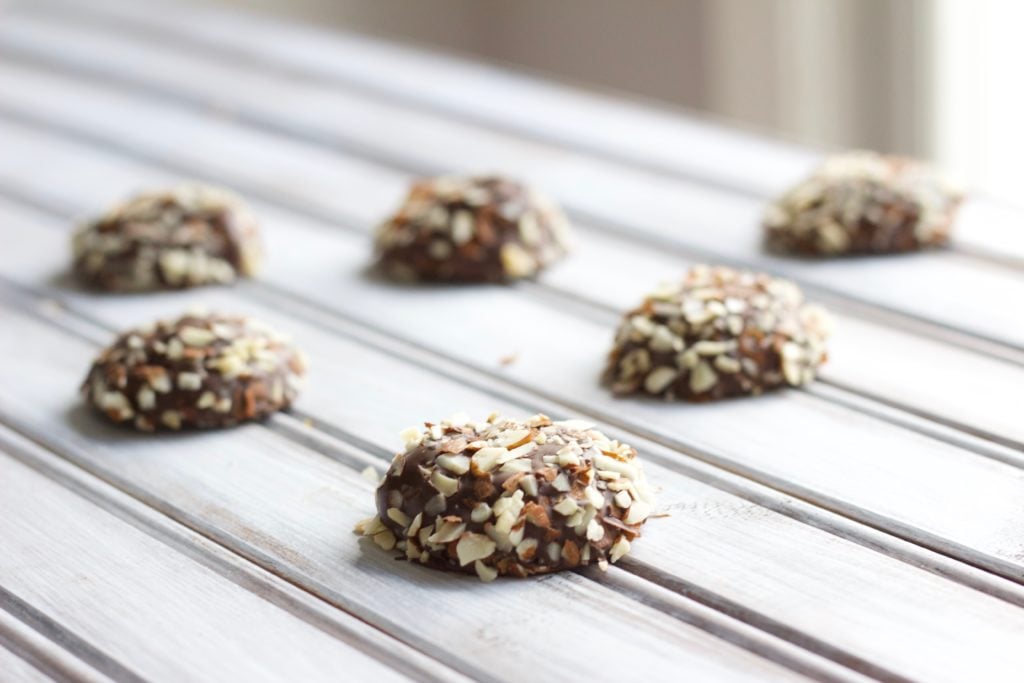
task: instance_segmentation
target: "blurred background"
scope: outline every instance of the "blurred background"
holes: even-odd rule
[[[577,84],[652,100],[816,146],[868,148],[910,154],[935,161],[969,184],[1014,202],[1016,175],[1023,144],[1024,99],[1016,71],[1024,61],[1024,40],[1020,35],[1024,4],[1008,0],[246,0],[210,0],[303,19],[327,27],[352,30],[488,60]]]

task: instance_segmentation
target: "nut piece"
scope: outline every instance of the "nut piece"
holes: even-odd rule
[[[224,189],[198,184],[184,184],[166,190],[144,193],[112,208],[105,214],[83,225],[73,236],[73,271],[86,286],[107,291],[138,291],[162,289],[177,289],[210,284],[223,284],[254,275],[259,268],[262,255],[258,225],[252,213],[240,197]]]
[[[962,193],[933,169],[915,160],[863,151],[855,151],[831,157],[809,178],[800,183],[767,208],[764,218],[766,246],[773,251],[813,256],[829,256],[849,254],[904,252],[946,243],[957,210],[962,200]]]
[[[85,399],[116,423],[131,422],[138,430],[227,427],[245,421],[261,419],[292,404],[303,384],[306,370],[304,355],[285,338],[257,321],[241,317],[218,315],[188,314],[176,320],[162,321],[123,333],[95,360],[81,388]]]
[[[580,421],[553,422],[542,414],[520,421],[491,416],[485,423],[473,424],[463,419],[430,423],[415,437],[403,432],[406,450],[397,454],[377,492],[378,516],[360,523],[355,530],[381,544],[384,530],[396,537],[395,547],[407,557],[436,568],[475,574],[486,582],[500,575],[523,577],[595,563],[603,568],[625,555],[654,506],[634,449],[609,438]]]
[[[496,176],[442,176],[418,181],[413,185],[404,203],[395,214],[379,226],[376,235],[376,253],[381,270],[392,279],[407,281],[502,282],[531,277],[566,253],[569,247],[569,224],[563,213],[546,198],[516,181]]]
[[[663,287],[646,297],[640,307],[626,314],[618,329],[602,380],[617,394],[643,393],[671,400],[705,401],[743,395],[755,395],[783,385],[800,386],[813,380],[817,368],[826,360],[825,342],[830,332],[830,321],[823,309],[804,303],[801,291],[792,283],[761,274],[701,265],[693,267],[678,284]]]

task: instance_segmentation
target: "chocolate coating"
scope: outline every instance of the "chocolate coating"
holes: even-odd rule
[[[810,177],[789,191],[766,210],[764,221],[766,246],[773,251],[812,256],[901,252],[945,244],[963,195],[928,166],[910,159],[867,152],[852,152],[831,157]]]
[[[187,314],[176,320],[159,322],[123,333],[94,362],[81,388],[84,397],[98,410],[116,423],[129,423],[139,430],[228,427],[245,421],[261,419],[291,404],[303,383],[306,365],[303,354],[280,335],[258,322],[248,318],[221,315]]]
[[[568,222],[562,212],[543,196],[510,179],[494,176],[467,177],[444,176],[416,181],[398,212],[379,226],[376,235],[376,253],[381,271],[391,278],[402,281],[503,282],[532,276],[564,255],[570,246]]]
[[[555,422],[540,414],[523,421],[502,419],[493,414],[486,423],[471,425],[456,417],[436,425],[428,423],[425,433],[414,428],[403,433],[407,450],[396,455],[376,495],[378,515],[360,523],[356,530],[389,550],[396,547],[409,559],[440,569],[476,574],[485,581],[500,575],[523,577],[598,563],[603,569],[626,554],[651,511],[651,499],[635,450],[577,421]]]
[[[617,394],[645,394],[671,400],[700,402],[744,395],[756,395],[785,384],[796,386],[812,382],[817,368],[826,360],[825,341],[830,331],[830,321],[823,309],[804,303],[801,291],[792,283],[761,274],[703,265],[691,268],[681,282],[664,287],[646,297],[640,306],[626,314],[617,331],[602,380]]]
[[[104,215],[85,224],[73,237],[73,271],[86,286],[107,291],[121,292],[184,288],[209,284],[232,283],[236,278],[253,275],[259,267],[262,253],[257,222],[245,203],[237,195],[222,189],[203,185],[185,184],[165,190],[142,194],[114,207]]]

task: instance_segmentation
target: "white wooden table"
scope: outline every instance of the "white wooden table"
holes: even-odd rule
[[[967,204],[952,249],[922,255],[814,263],[772,258],[759,251],[758,213],[765,199],[807,173],[818,153],[504,71],[350,35],[335,35],[228,12],[123,0],[85,3],[12,5],[0,14],[0,663],[0,680],[231,681],[395,680],[690,681],[834,680],[1021,681],[1024,659],[1024,214],[975,196]],[[412,566],[359,543],[350,528],[372,511],[372,485],[359,471],[384,468],[403,426],[463,410],[479,415],[492,411],[585,416],[641,450],[669,517],[652,520],[629,558],[611,569],[488,584]],[[816,384],[756,399],[695,406],[612,399],[596,382],[618,312],[696,260],[745,265],[793,277],[840,320],[829,364]],[[312,358],[312,383],[292,414],[227,432],[138,437],[100,422],[81,406],[75,390],[97,348],[121,328],[198,304],[257,315],[292,333]],[[536,282],[507,287],[397,289],[365,277],[371,225],[395,205],[413,174],[494,169],[521,177],[551,191],[571,213],[580,240],[576,254]],[[126,297],[90,295],[65,279],[71,221],[131,192],[185,177],[226,184],[247,195],[263,217],[270,257],[262,279],[233,288]]]

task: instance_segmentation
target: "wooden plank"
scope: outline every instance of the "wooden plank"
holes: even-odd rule
[[[0,647],[0,669],[11,683],[48,683],[54,680],[27,662],[5,648]],[[0,615],[1,621],[4,615]]]
[[[293,76],[366,92],[374,96],[612,161],[764,198],[776,196],[807,174],[819,161],[822,154],[778,139],[723,126],[682,113],[566,86],[516,72],[364,36],[268,20],[260,16],[196,6],[174,6],[156,15],[151,5],[104,0],[83,11],[67,5],[47,15],[61,21],[70,18],[121,27],[151,39],[202,50],[221,61],[266,70],[288,70]],[[974,193],[966,203],[954,235],[954,246],[989,259],[1024,267],[1024,236],[1018,228],[1021,210]]]
[[[243,121],[361,154],[416,172],[475,170],[499,164],[502,169],[547,187],[569,208],[579,223],[613,233],[640,236],[693,256],[736,262],[792,276],[831,296],[909,314],[949,330],[967,332],[983,341],[995,341],[1018,352],[1024,349],[1024,320],[1008,319],[992,292],[1004,292],[1009,300],[1024,295],[1024,280],[1012,271],[950,253],[937,252],[891,258],[812,262],[767,255],[760,250],[760,202],[529,142],[315,85],[213,63],[194,54],[155,49],[153,44],[114,34],[94,35],[56,26],[21,39],[17,50],[30,50],[77,72],[94,68],[108,78],[137,85],[147,92],[173,93],[196,105],[226,107]],[[4,98],[9,104],[22,98],[22,109],[43,117],[50,115],[41,99],[46,80],[33,73],[31,87],[14,88],[18,96]],[[118,129],[119,137],[152,150],[154,141],[145,131]],[[84,84],[68,82],[57,87],[64,99],[83,96]],[[111,117],[90,121],[91,133],[112,125]],[[270,173],[279,181],[281,177],[262,164],[247,170],[251,174]],[[5,34],[2,45],[20,41]],[[186,134],[175,153],[190,139]]]
[[[0,669],[11,683],[51,683],[54,679],[41,672],[25,661],[4,648],[0,648]]]
[[[5,551],[0,559],[0,586],[76,637],[83,638],[140,680],[147,678],[170,680],[199,679],[269,681],[295,677],[305,680],[336,680],[338,670],[389,681],[408,680],[380,662],[333,638],[209,570],[5,455],[0,458],[0,471],[6,490],[0,501],[0,533]]]
[[[822,376],[868,396],[883,400],[1017,449],[1024,443],[1024,426],[1006,407],[1006,400],[1024,378],[1024,369],[974,353],[962,351],[900,330],[842,313],[838,312],[839,333],[833,341],[833,359]],[[332,212],[343,211],[350,228],[369,232],[374,220],[388,211],[408,180],[404,174],[390,173],[354,160],[326,161],[300,146],[279,147],[245,137],[213,160],[203,152],[187,161],[203,175],[224,175],[231,179],[238,175],[232,168],[278,164],[283,173],[304,174],[316,179],[286,194],[284,204],[310,207],[330,225]],[[688,262],[643,244],[630,245],[630,259],[622,259],[623,241],[596,233],[580,241],[576,254],[544,277],[542,287],[553,288],[612,310],[627,310],[658,281],[677,277]],[[50,181],[27,173],[43,158],[50,159],[45,165],[87,165],[86,159],[99,161],[96,152],[86,147],[60,155],[38,131],[0,121],[0,128],[11,141],[0,171],[14,183],[39,182],[45,190]],[[83,192],[82,201],[98,207],[126,191],[114,189],[90,196]],[[231,138],[230,131],[216,125],[203,135],[199,150],[206,150],[205,140]],[[121,174],[125,179],[122,188],[138,187],[140,180]],[[996,456],[1019,463],[1017,454],[999,452]],[[264,184],[263,194],[276,195],[277,185]],[[249,159],[254,149],[262,150],[260,159]],[[353,192],[338,193],[336,187],[353,187]],[[279,149],[279,154],[268,160],[269,149]],[[976,397],[968,403],[959,399],[963,396]],[[943,373],[933,372],[936,367],[947,368]],[[94,171],[82,169],[82,174],[93,175]]]
[[[745,605],[768,624],[785,623],[818,648],[833,642],[829,655],[877,664],[907,674],[927,665],[928,676],[945,675],[930,663],[903,661],[905,648],[890,649],[908,629],[933,634],[945,617],[936,612],[936,604],[951,609],[947,626],[958,644],[968,630],[962,616],[978,609],[959,602],[981,600],[1000,614],[985,616],[999,620],[1024,612],[833,535],[681,477],[663,448],[641,441],[650,463],[650,476],[663,487],[662,501],[676,513],[650,528],[644,552],[638,542],[636,561],[720,596],[733,605]],[[384,443],[383,429],[391,430],[442,403],[479,412],[489,407],[517,410],[506,401],[431,375],[413,365],[385,368],[386,358],[372,359],[373,350],[351,346],[341,338],[326,337],[314,327],[240,300],[228,291],[200,291],[172,297],[158,296],[119,298],[84,296],[69,292],[66,298],[88,308],[90,314],[117,326],[153,313],[168,313],[192,301],[256,312],[281,326],[285,324],[308,349],[322,389],[311,388],[298,407],[322,421],[359,433],[359,437]],[[822,609],[860,624],[851,628],[851,621],[832,629],[820,623]],[[351,401],[337,387],[359,387],[359,401]],[[909,586],[913,586],[913,602],[906,613],[903,604]],[[206,461],[203,476],[217,477],[216,467]],[[60,434],[61,424],[47,424],[47,434]],[[245,502],[232,500],[228,507],[237,511]],[[931,599],[920,598],[922,591],[938,591]],[[276,482],[281,473],[259,476]],[[402,378],[399,386],[380,378]],[[0,224],[11,224],[13,217],[8,214]],[[33,397],[33,406],[46,398]],[[104,463],[115,456],[103,453]],[[1002,621],[1000,633],[1009,625]]]
[[[9,683],[39,683],[55,681],[65,681],[79,683],[108,683],[111,679],[94,670],[5,610],[0,609],[0,672]]]
[[[256,425],[225,432],[143,438],[103,424],[82,408],[73,394],[59,394],[50,387],[73,385],[95,348],[13,311],[5,311],[6,319],[16,321],[19,339],[34,340],[20,367],[2,370],[7,378],[31,369],[36,385],[19,396],[5,388],[0,395],[0,411],[22,429],[29,427],[38,432],[35,437],[60,451],[62,455],[175,518],[200,528],[205,535],[272,566],[278,573],[334,602],[365,613],[368,619],[484,680],[517,680],[523,667],[542,672],[547,681],[570,675],[596,676],[599,669],[612,676],[640,675],[660,679],[678,666],[715,680],[796,679],[782,669],[689,626],[629,600],[578,575],[565,574],[538,581],[504,581],[488,584],[403,563],[355,538],[350,528],[372,510],[372,484],[349,468],[325,458]],[[612,661],[599,655],[613,644],[617,655]],[[557,634],[576,633],[570,649]],[[51,356],[61,348],[61,360]]]

